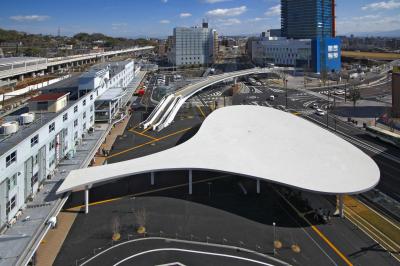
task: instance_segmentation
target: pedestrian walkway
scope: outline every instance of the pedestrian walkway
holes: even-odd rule
[[[50,266],[52,265],[57,255],[61,248],[64,241],[68,234],[70,229],[76,218],[80,210],[79,208],[73,211],[76,212],[62,212],[57,216],[57,220],[58,224],[57,228],[49,231],[42,241],[36,255],[37,265]],[[111,150],[114,143],[117,138],[122,135],[128,123],[130,116],[128,115],[121,121],[112,127],[100,148],[97,152],[91,164],[92,166],[96,166],[101,165],[106,161],[106,157],[101,154],[102,149],[107,150]],[[99,126],[102,128],[109,126],[107,124]]]

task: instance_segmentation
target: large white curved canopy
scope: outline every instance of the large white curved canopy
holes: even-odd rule
[[[205,120],[197,134],[185,143],[170,149],[144,157],[117,163],[71,171],[58,190],[57,194],[73,190],[80,190],[97,183],[148,172],[158,171],[191,169],[196,170],[210,170],[231,173],[251,177],[315,192],[334,194],[349,194],[360,193],[371,189],[379,182],[380,174],[378,167],[371,158],[354,146],[339,137],[312,123],[288,113],[265,107],[240,105],[222,108],[215,111]]]

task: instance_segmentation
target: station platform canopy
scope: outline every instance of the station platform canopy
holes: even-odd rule
[[[70,191],[83,190],[100,183],[111,182],[124,177],[134,178],[137,174],[161,171],[180,170],[207,170],[233,174],[288,186],[303,190],[337,195],[362,193],[375,187],[380,179],[380,172],[378,167],[370,157],[353,145],[334,134],[308,121],[289,113],[266,107],[241,105],[222,108],[215,111],[208,116],[197,133],[190,139],[182,144],[164,151],[135,159],[117,163],[71,171],[57,191],[58,194]]]

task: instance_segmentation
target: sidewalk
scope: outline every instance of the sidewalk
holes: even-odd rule
[[[77,212],[65,212],[61,211],[57,217],[57,228],[48,231],[48,232],[42,241],[37,251],[36,256],[36,261],[37,265],[44,266],[51,266],[54,262],[64,242],[80,210],[79,208],[75,210]],[[108,135],[107,134],[106,140],[101,146],[99,150],[100,152],[103,148],[106,150],[111,150],[112,146],[117,138],[122,135],[125,129],[129,122],[130,116],[128,116],[113,127]],[[92,166],[102,165],[106,159],[106,157],[97,152],[94,158],[94,162]]]

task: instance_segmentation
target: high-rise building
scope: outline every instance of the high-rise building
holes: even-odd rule
[[[312,63],[314,72],[318,73],[335,71],[339,71],[341,67],[341,43],[340,39],[335,37],[335,0],[281,0],[281,28],[283,36],[290,39],[312,39]]]
[[[392,79],[392,116],[395,118],[400,118],[400,66],[398,66],[393,68]]]
[[[281,25],[282,35],[287,38],[302,39],[330,38],[335,37],[335,4],[334,0],[281,0]]]
[[[216,31],[208,27],[208,23],[203,23],[202,27],[191,27],[193,28],[179,27],[175,28],[174,31],[171,42],[171,47],[169,51],[168,58],[171,63],[177,66],[194,65],[206,65],[214,63],[217,57],[218,49],[218,35]]]

